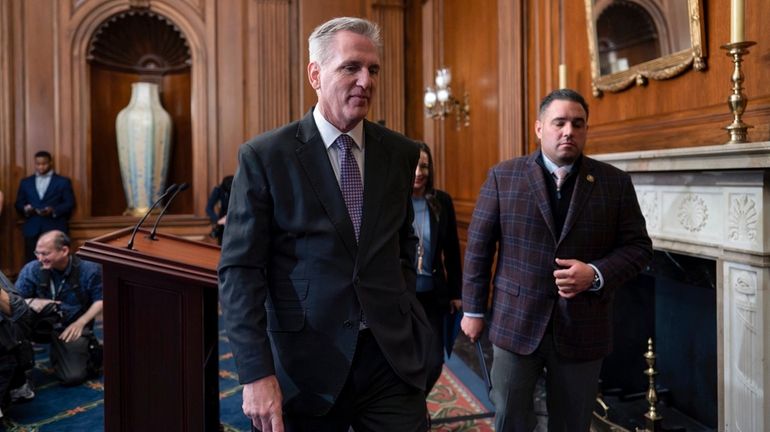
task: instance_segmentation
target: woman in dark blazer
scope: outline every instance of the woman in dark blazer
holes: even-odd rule
[[[451,197],[445,192],[435,189],[433,183],[433,162],[430,149],[426,143],[419,143],[420,157],[416,168],[412,200],[415,215],[413,225],[418,241],[415,266],[417,270],[417,296],[425,311],[435,335],[429,358],[426,394],[428,394],[440,376],[444,360],[444,323],[446,315],[455,313],[461,308],[461,271],[460,252],[455,213]]]

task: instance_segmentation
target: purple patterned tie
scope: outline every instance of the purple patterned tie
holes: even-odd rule
[[[359,237],[362,218],[363,194],[363,185],[360,170],[352,151],[352,147],[356,145],[351,137],[346,134],[341,134],[335,141],[338,149],[338,153],[340,168],[340,185],[343,197],[349,213],[354,229],[357,242]]]

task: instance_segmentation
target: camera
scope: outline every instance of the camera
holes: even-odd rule
[[[55,330],[60,330],[62,325],[63,315],[58,303],[51,302],[44,306],[33,318],[31,339],[37,343],[49,343],[51,339],[52,335]]]

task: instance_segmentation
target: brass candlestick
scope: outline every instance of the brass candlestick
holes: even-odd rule
[[[648,350],[644,355],[644,357],[648,367],[643,373],[648,376],[649,386],[646,397],[649,404],[649,408],[648,412],[644,414],[646,426],[646,431],[653,432],[662,431],[662,416],[658,414],[656,406],[658,401],[655,383],[655,377],[658,373],[654,368],[656,357],[655,353],[653,351],[653,345],[652,338],[648,338]]]
[[[748,142],[747,137],[747,129],[753,127],[742,122],[742,116],[745,110],[748,100],[742,91],[743,89],[742,84],[744,80],[744,75],[741,68],[741,64],[743,60],[743,56],[749,52],[748,48],[756,44],[754,41],[746,41],[742,42],[733,42],[720,47],[728,51],[728,56],[731,56],[734,64],[734,69],[731,76],[732,86],[732,93],[728,98],[728,105],[734,117],[733,122],[724,128],[728,131],[730,139],[729,144]]]

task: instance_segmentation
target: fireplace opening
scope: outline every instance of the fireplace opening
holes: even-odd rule
[[[647,376],[642,372],[648,367],[643,357],[647,349],[647,340],[652,336],[655,355],[656,383],[658,394],[658,410],[664,416],[663,425],[667,430],[708,431],[716,430],[718,421],[717,314],[716,261],[702,258],[655,250],[653,261],[644,272],[616,292],[614,312],[614,351],[603,362],[600,390],[609,406],[612,421],[632,430],[636,427],[644,427],[644,413],[650,408],[645,397],[649,385]]]

